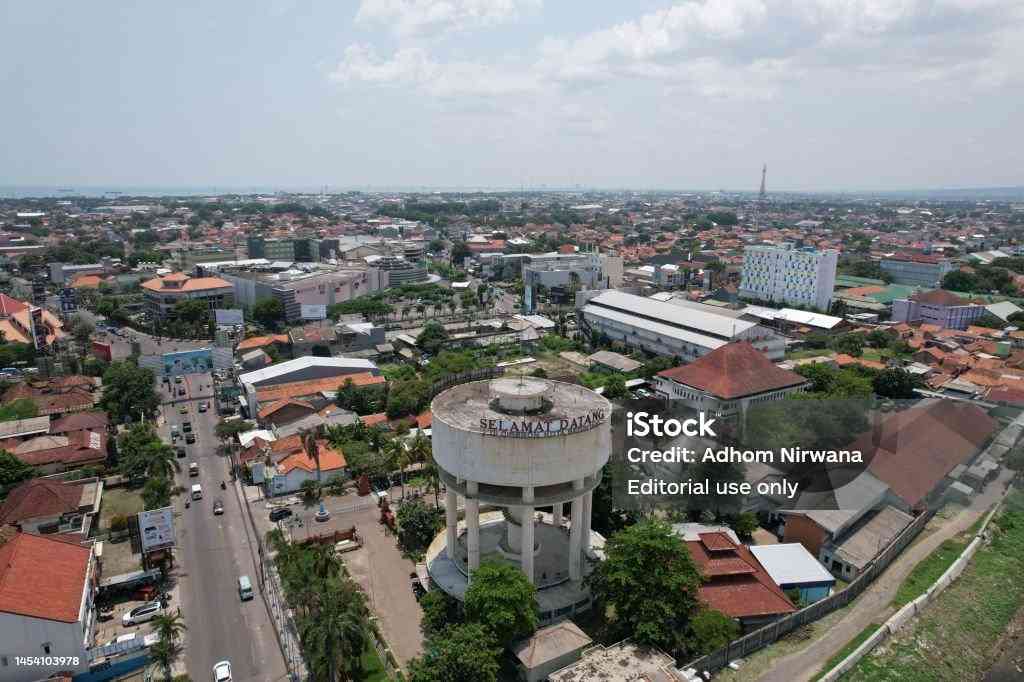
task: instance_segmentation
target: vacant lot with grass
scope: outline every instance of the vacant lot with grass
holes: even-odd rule
[[[960,578],[927,607],[923,613],[894,638],[863,659],[857,667],[842,679],[854,682],[918,682],[975,680],[980,678],[992,663],[994,650],[1002,633],[1024,603],[1024,582],[1019,577],[1024,574],[1024,494],[1018,491],[1008,501],[1007,508],[989,527],[992,537],[991,543],[981,548]]]
[[[102,530],[109,529],[111,519],[119,515],[130,516],[143,510],[144,505],[139,491],[122,487],[118,488],[103,489],[99,525]]]

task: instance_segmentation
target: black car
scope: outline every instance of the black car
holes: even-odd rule
[[[187,444],[194,444],[196,441],[196,437],[194,433],[190,433],[186,434],[185,439]]]
[[[177,446],[176,449],[176,454],[177,458],[184,458],[186,455],[186,450],[185,448],[181,446]]]
[[[272,522],[276,522],[292,516],[293,514],[292,510],[285,508],[279,508],[271,511],[269,515],[269,520]]]

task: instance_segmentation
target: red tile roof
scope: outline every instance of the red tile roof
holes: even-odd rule
[[[709,393],[719,398],[728,400],[809,383],[801,375],[777,367],[763,354],[747,342],[733,342],[720,347],[690,364],[662,371],[657,375]]]
[[[937,400],[926,405],[893,413],[881,423],[877,433],[870,431],[861,435],[849,448],[863,451],[866,460],[870,458],[869,470],[887,485],[912,508],[918,507],[955,466],[968,462],[980,450],[997,426],[997,422],[982,409],[972,404],[945,400]]]
[[[82,485],[49,479],[31,479],[14,488],[0,506],[0,524],[16,524],[29,519],[56,516],[77,511],[82,497]]]
[[[91,548],[28,533],[20,533],[0,548],[0,612],[71,623],[78,621],[90,562]]]
[[[733,618],[754,617],[792,613],[796,610],[782,590],[772,579],[746,546],[734,543],[725,533],[708,533],[699,535],[700,541],[686,541],[690,554],[706,581],[699,589],[699,598],[709,606]]]
[[[416,417],[417,427],[421,429],[426,429],[431,428],[432,422],[432,412],[428,409]]]
[[[375,414],[361,416],[360,419],[366,426],[372,426],[380,424],[386,424],[388,420],[386,413],[377,413]]]
[[[101,431],[106,430],[109,422],[107,413],[99,411],[88,411],[75,413],[64,415],[54,420],[50,425],[50,434],[61,434],[73,431],[84,430],[90,430]]]
[[[274,401],[309,396],[322,392],[327,392],[339,390],[350,380],[355,387],[359,387],[384,384],[387,380],[382,376],[376,376],[368,372],[362,372],[329,378],[285,383],[257,389],[257,401],[262,404]]]
[[[339,450],[335,449],[325,440],[316,440],[319,452],[319,465],[322,473],[336,471],[344,468],[347,464],[344,454]],[[317,468],[316,462],[303,448],[288,456],[277,464],[277,468],[281,474],[286,474],[294,469],[299,468],[309,472],[315,472]]]
[[[18,312],[28,309],[28,304],[11,297],[6,294],[0,293],[0,317],[6,318],[17,312]]]
[[[920,292],[912,295],[911,300],[928,305],[945,306],[961,306],[970,305],[968,301],[948,291],[942,289],[925,292]]]
[[[242,351],[265,347],[277,343],[286,345],[290,343],[290,339],[288,335],[268,335],[266,336],[260,336],[252,337],[242,340],[237,346],[235,351]]]

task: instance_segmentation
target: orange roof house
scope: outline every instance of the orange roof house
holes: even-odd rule
[[[76,623],[82,614],[86,584],[91,568],[92,548],[29,533],[20,533],[0,547],[0,613],[68,623]]]

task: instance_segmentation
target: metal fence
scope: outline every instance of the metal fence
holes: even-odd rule
[[[816,621],[828,614],[846,606],[864,591],[891,563],[920,532],[932,517],[935,511],[928,511],[920,515],[895,538],[878,556],[847,588],[735,640],[718,650],[683,665],[682,670],[693,668],[700,672],[714,673],[726,667],[730,661],[745,657],[758,650],[771,644],[802,626]]]
[[[430,399],[432,399],[441,392],[453,386],[474,381],[478,381],[500,377],[505,374],[505,368],[497,367],[489,367],[446,376],[432,384],[430,392]]]
[[[259,549],[262,591],[270,612],[275,631],[288,669],[291,680],[307,680],[308,676],[303,658],[296,624],[287,603],[276,567],[269,553],[265,551],[262,539],[257,538]]]

